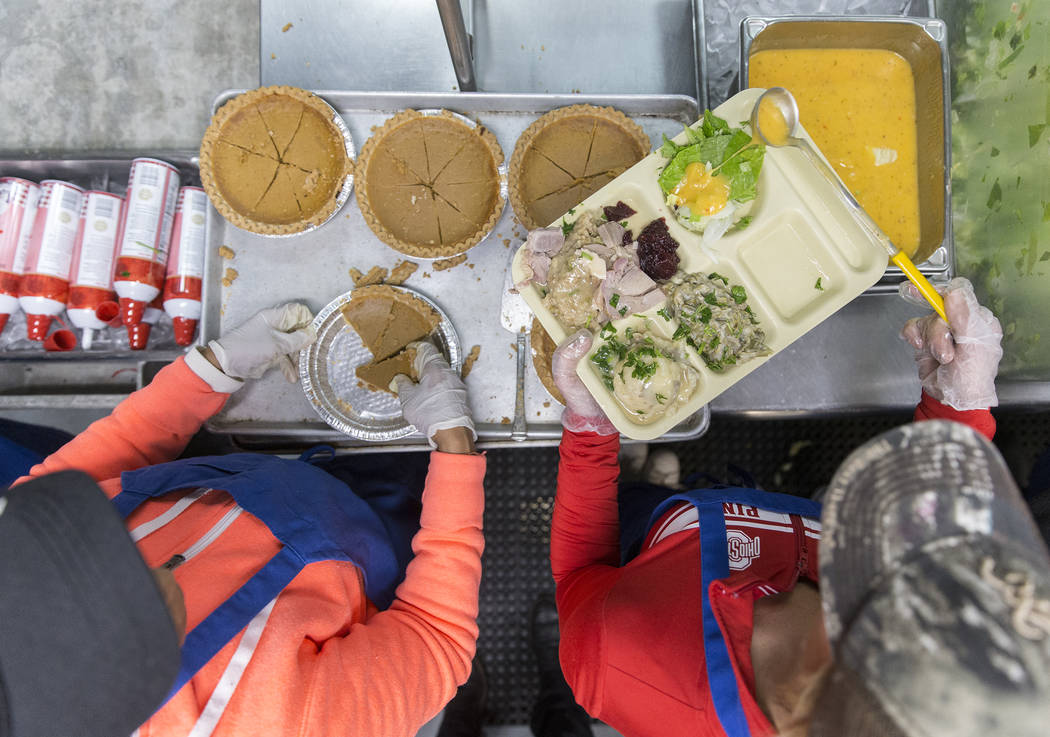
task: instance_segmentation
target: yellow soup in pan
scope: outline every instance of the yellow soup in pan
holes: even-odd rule
[[[755,87],[785,87],[797,98],[801,123],[859,202],[900,249],[914,256],[920,238],[918,188],[916,112],[914,81],[911,67],[903,57],[891,51],[874,49],[792,49],[758,51],[749,58],[749,83]]]

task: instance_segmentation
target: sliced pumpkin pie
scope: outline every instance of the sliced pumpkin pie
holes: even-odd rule
[[[506,203],[500,193],[499,167],[503,161],[503,154],[494,136],[484,126],[467,124],[446,110],[434,115],[425,115],[414,110],[404,110],[385,122],[363,146],[356,165],[358,202],[365,220],[380,239],[398,251],[421,258],[444,258],[462,253],[482,240],[495,225]]]
[[[329,105],[311,93],[294,87],[276,86],[251,90],[232,99],[217,111],[203,137],[200,153],[200,168],[202,183],[216,209],[230,222],[239,228],[262,234],[294,234],[324,222],[338,207],[340,194],[351,167],[342,130],[335,122],[335,113]]]
[[[612,108],[587,105],[575,105],[551,111],[534,121],[519,137],[510,162],[508,179],[510,199],[515,215],[528,230],[550,225],[570,209],[617,177],[649,153],[650,141],[644,131],[624,114]]]
[[[553,378],[552,363],[553,354],[558,346],[543,327],[539,320],[534,317],[529,336],[531,350],[534,368],[543,385],[555,400],[561,404],[565,404],[564,399],[556,385]]]
[[[349,302],[341,310],[345,320],[358,334],[366,348],[372,353],[373,360],[356,368],[357,377],[374,390],[389,390],[389,382],[399,373],[410,375],[413,356],[406,356],[408,344],[423,339],[435,330],[441,319],[440,314],[429,304],[404,290],[385,285],[372,285],[355,289]]]

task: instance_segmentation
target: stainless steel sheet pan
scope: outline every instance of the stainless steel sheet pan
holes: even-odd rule
[[[356,203],[356,192],[335,218],[318,230],[290,239],[269,239],[240,230],[214,216],[205,269],[204,304],[200,335],[203,341],[218,337],[260,309],[291,300],[302,301],[315,311],[354,286],[348,271],[353,267],[365,273],[374,265],[390,269],[408,257],[387,247],[370,231]],[[510,419],[514,413],[515,347],[499,322],[500,293],[507,260],[526,234],[508,204],[492,234],[467,252],[467,262],[445,270],[435,270],[433,260],[413,259],[420,267],[404,284],[435,299],[448,314],[460,338],[464,356],[477,344],[481,353],[467,380],[480,442],[488,446],[510,444]],[[371,130],[401,109],[445,108],[480,122],[495,134],[508,162],[519,134],[541,114],[558,107],[582,103],[613,106],[633,118],[658,145],[662,135],[672,136],[698,117],[697,103],[692,97],[673,95],[615,95],[355,92],[316,91],[341,114],[359,148],[371,136]],[[346,449],[413,450],[426,444],[417,434],[379,447],[351,438],[328,427],[317,416],[298,384],[288,384],[276,371],[234,393],[222,412],[209,422],[209,430],[230,434],[250,448],[325,442]],[[530,366],[526,381],[527,444],[555,444],[561,436],[560,405],[549,396]],[[661,438],[668,441],[697,437],[707,430],[709,415],[706,408]],[[214,102],[215,109],[240,92],[236,90],[221,93]],[[222,284],[228,268],[237,271],[236,277]],[[220,246],[226,246],[234,255],[229,259],[220,255]]]

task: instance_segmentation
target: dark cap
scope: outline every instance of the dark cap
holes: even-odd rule
[[[131,541],[116,510],[87,474],[68,470],[35,479],[6,491],[0,498],[0,735],[128,735],[161,704],[177,673],[180,657],[175,627],[151,573]]]
[[[1003,460],[992,444],[964,424],[929,420],[885,433],[856,450],[841,466],[830,484],[824,507],[820,562],[822,606],[834,662],[814,712],[810,736],[886,735],[962,737],[966,735],[1044,736],[1050,729],[1050,555]]]

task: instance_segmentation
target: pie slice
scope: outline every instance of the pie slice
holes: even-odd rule
[[[213,186],[230,206],[238,209],[251,210],[257,205],[276,178],[279,165],[275,159],[252,153],[245,149],[223,142],[218,142],[213,151],[212,159],[214,166]]]
[[[526,154],[523,161],[520,185],[522,195],[526,203],[531,203],[552,193],[565,190],[574,184],[576,180],[563,169],[558,166],[545,156],[535,149],[531,149]]]
[[[203,137],[200,152],[200,170],[202,183],[216,209],[233,225],[252,232],[273,235],[294,234],[325,222],[339,206],[344,183],[351,169],[343,128],[336,124],[335,113],[327,103],[307,91],[292,87],[278,86],[251,90],[230,100],[217,111]],[[230,154],[231,147],[250,156],[237,159]],[[286,174],[276,177],[277,165],[287,165]],[[270,160],[266,167],[250,155]]]
[[[265,122],[255,105],[247,105],[234,112],[223,127],[223,133],[221,139],[228,144],[262,156],[266,156],[279,161],[279,153]]]
[[[436,328],[440,321],[440,315],[426,303],[404,292],[394,291],[395,297],[386,327],[378,341],[377,349],[373,353],[375,361],[380,361],[400,351],[410,343],[425,338]]]
[[[441,114],[423,116],[414,110],[404,110],[383,124],[364,145],[357,161],[358,181],[358,203],[367,223],[378,237],[396,250],[422,258],[445,258],[462,253],[482,240],[492,229],[502,213],[504,200],[500,194],[500,176],[497,168],[503,162],[503,154],[494,136],[480,125],[471,126],[444,110]],[[409,174],[417,175],[419,185],[411,185]],[[442,203],[439,217],[438,202]]]
[[[256,209],[264,209],[270,213],[271,222],[281,224],[294,223],[302,218],[302,212],[297,195],[297,185],[295,181],[300,175],[299,170],[293,170],[297,173],[295,178],[289,174],[290,167],[280,164],[276,176],[265,193],[256,205]]]
[[[511,204],[518,218],[528,230],[547,226],[645,156],[650,146],[649,138],[639,126],[622,113],[612,108],[587,105],[576,105],[549,112],[536,120],[519,137],[510,162],[508,182]]]
[[[435,210],[433,191],[424,185],[414,185],[390,187],[375,187],[366,182],[359,192],[359,202],[366,199],[362,194],[366,193],[370,207],[366,220],[372,229],[381,239],[412,243],[422,246],[439,246],[441,242]]]
[[[607,120],[602,119],[597,121],[587,163],[583,175],[587,177],[606,172],[615,171],[617,176],[649,153],[648,137],[644,143],[629,131]]]
[[[372,391],[384,391],[394,394],[390,387],[393,380],[397,375],[407,375],[415,381],[419,379],[414,370],[414,364],[416,353],[415,348],[406,348],[392,357],[377,362],[373,362],[359,366],[355,370],[356,376],[368,386]]]
[[[557,345],[543,327],[537,318],[533,318],[531,329],[529,337],[534,368],[543,385],[556,401],[562,404],[566,404],[564,399],[554,382],[552,368],[552,358]]]
[[[358,333],[364,345],[374,356],[377,352],[379,341],[389,322],[394,301],[393,289],[380,285],[357,288],[353,290],[350,302],[343,306],[341,311],[345,321]]]
[[[277,152],[278,157],[282,157],[298,131],[305,109],[302,105],[287,104],[285,99],[271,96],[261,100],[255,105],[267,129],[268,134]]]

